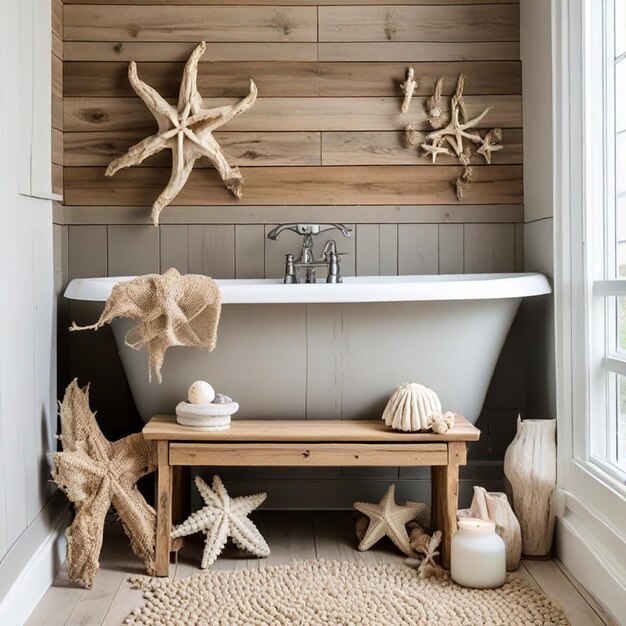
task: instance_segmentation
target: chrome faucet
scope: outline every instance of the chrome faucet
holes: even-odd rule
[[[298,283],[300,270],[305,274],[305,283],[316,283],[316,267],[327,267],[328,273],[326,283],[342,283],[340,268],[340,256],[345,253],[338,253],[335,240],[331,239],[326,242],[320,259],[315,259],[313,249],[313,237],[321,233],[337,229],[347,238],[351,237],[352,231],[349,227],[343,224],[302,224],[282,224],[273,229],[268,235],[268,239],[277,240],[280,233],[285,230],[289,230],[303,236],[303,241],[300,256],[296,261],[293,254],[287,254],[285,260],[285,267],[284,284]]]

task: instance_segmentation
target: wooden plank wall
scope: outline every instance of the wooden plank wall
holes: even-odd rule
[[[273,224],[290,221],[340,221],[355,225],[355,238],[337,243],[350,254],[342,260],[345,275],[513,271],[522,269],[522,90],[519,51],[519,7],[516,0],[243,0],[239,3],[204,0],[65,0],[63,7],[63,121],[64,205],[60,219],[69,277],[145,273],[176,267],[182,271],[207,273],[217,277],[279,277],[285,252],[298,250],[297,237],[271,242],[264,237]],[[246,96],[249,77],[256,81],[260,95],[254,107],[215,134],[232,163],[241,166],[244,177],[244,199],[232,198],[213,170],[201,162],[172,206],[164,209],[159,230],[149,227],[150,206],[169,177],[170,155],[159,154],[139,166],[105,178],[106,164],[155,128],[154,120],[130,87],[126,74],[128,61],[137,60],[139,76],[170,100],[176,99],[184,62],[195,45],[204,38],[208,46],[198,72],[199,90],[210,106]],[[492,105],[484,127],[502,126],[505,149],[494,154],[494,164],[488,167],[475,159],[475,180],[462,203],[455,200],[454,180],[461,169],[451,158],[433,165],[403,145],[403,129],[410,121],[426,132],[428,126],[424,105],[439,77],[445,77],[445,94],[452,94],[460,72],[466,74],[466,100],[470,116]],[[101,412],[108,411],[110,434],[120,434],[137,424],[111,336],[100,332],[97,339],[76,332],[64,340],[69,350],[67,376],[93,381],[92,399]],[[524,396],[519,363],[521,329],[516,325],[502,356],[480,425],[489,433],[475,449],[475,458],[500,460]],[[400,84],[409,65],[414,67],[419,84],[408,115],[400,114]],[[78,321],[93,320],[95,312],[91,305],[73,303],[68,314]],[[99,362],[92,360],[95,340],[98,344]]]
[[[52,80],[52,111],[51,115],[52,123],[51,147],[52,171],[52,193],[63,195],[64,144],[63,139],[63,7],[62,0],[51,0],[52,48],[51,52]]]

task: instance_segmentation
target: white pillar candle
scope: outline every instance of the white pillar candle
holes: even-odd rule
[[[458,529],[452,538],[451,547],[451,576],[454,581],[462,586],[474,588],[495,588],[504,585],[506,574],[506,553],[505,544],[501,537],[495,533],[495,522],[473,518],[461,518],[458,523]]]

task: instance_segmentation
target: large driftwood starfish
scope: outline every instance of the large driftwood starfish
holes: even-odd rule
[[[207,568],[216,560],[230,536],[237,546],[257,556],[264,557],[270,555],[270,548],[254,524],[247,516],[265,500],[267,494],[261,493],[232,499],[227,492],[219,476],[214,475],[212,490],[201,477],[196,476],[195,483],[206,505],[194,513],[181,524],[173,529],[171,534],[172,538],[182,537],[201,531],[206,535],[205,546],[201,564],[202,570]]]
[[[98,560],[102,544],[105,517],[111,505],[116,509],[136,555],[144,560],[149,574],[155,574],[155,548],[156,512],[145,500],[136,487],[137,480],[156,469],[153,445],[140,434],[134,434],[112,443],[104,437],[89,406],[88,387],[82,390],[75,380],[67,387],[59,412],[61,422],[63,451],[52,455],[56,469],[52,477],[73,503],[76,510],[76,516],[67,531],[67,559],[69,579],[89,589],[99,566]]]
[[[153,205],[152,214],[153,223],[157,227],[160,211],[171,202],[184,186],[197,159],[206,156],[217,170],[228,189],[238,198],[242,198],[242,177],[238,168],[229,166],[220,146],[211,133],[250,108],[256,100],[257,90],[254,80],[250,80],[249,94],[238,103],[204,110],[202,99],[197,89],[197,75],[198,63],[206,48],[205,42],[201,42],[192,53],[186,64],[181,84],[177,109],[173,107],[151,87],[139,79],[135,62],[130,62],[128,74],[130,83],[137,94],[144,102],[158,123],[158,132],[131,147],[125,154],[111,162],[106,171],[106,176],[111,176],[121,169],[139,164],[148,157],[165,149],[172,150],[172,173],[169,182]]]
[[[368,527],[358,546],[359,550],[363,551],[367,550],[383,537],[387,535],[401,551],[408,556],[414,556],[415,554],[410,544],[406,526],[408,522],[414,519],[422,513],[425,505],[418,503],[408,503],[404,505],[396,505],[395,500],[395,485],[391,484],[379,504],[375,504],[360,502],[355,502],[353,506],[370,519]]]

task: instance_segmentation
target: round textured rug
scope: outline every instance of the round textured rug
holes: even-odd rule
[[[143,589],[147,605],[134,610],[124,623],[130,625],[218,625],[223,626],[290,625],[455,626],[544,626],[569,624],[563,613],[545,596],[521,578],[510,577],[502,588],[494,590],[472,590],[461,587],[447,579],[419,579],[415,570],[403,565],[326,561],[320,560],[254,570],[224,571],[201,573],[186,579],[174,580],[139,577],[130,578],[134,586]]]

